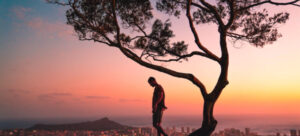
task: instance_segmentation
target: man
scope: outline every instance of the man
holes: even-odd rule
[[[168,108],[165,105],[164,99],[165,99],[164,91],[161,85],[159,85],[156,81],[154,77],[149,77],[148,82],[152,87],[155,87],[153,95],[152,104],[153,121],[153,125],[157,130],[157,132],[158,136],[161,136],[161,133],[163,136],[167,136],[167,135],[164,131],[161,126],[161,122],[163,113],[163,111]]]

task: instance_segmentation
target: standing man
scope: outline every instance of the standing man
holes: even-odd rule
[[[161,136],[161,133],[164,136],[168,136],[164,131],[161,126],[161,122],[163,113],[163,111],[168,108],[165,105],[165,101],[164,103],[165,97],[164,91],[162,87],[162,86],[157,83],[154,77],[149,77],[148,82],[151,86],[155,88],[154,90],[152,102],[152,106],[153,120],[153,125],[157,130],[158,136]]]

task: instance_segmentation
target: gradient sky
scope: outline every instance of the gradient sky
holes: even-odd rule
[[[151,115],[151,101],[153,89],[147,83],[148,76],[154,76],[165,89],[167,110],[165,115],[201,115],[203,102],[199,90],[188,81],[163,74],[143,67],[135,63],[121,54],[118,49],[107,47],[98,43],[78,41],[71,27],[66,25],[64,11],[62,7],[47,4],[42,0],[0,0],[0,119],[64,117],[89,117]],[[263,48],[257,48],[245,43],[229,44],[230,60],[229,79],[230,83],[223,92],[215,107],[215,114],[231,114],[238,115],[245,114],[300,115],[299,105],[300,101],[300,60],[300,43],[299,39],[300,25],[299,8],[290,7],[280,7],[280,11],[289,11],[291,15],[287,23],[278,27],[283,37],[274,43]],[[206,84],[208,89],[212,88],[215,83],[220,69],[217,64],[204,58],[196,57],[187,62],[163,64],[162,65],[181,71],[193,73]],[[214,25],[206,25],[197,27],[201,40],[205,44],[214,52],[219,53],[218,43],[216,30]],[[173,26],[176,36],[175,40],[186,40],[191,45],[190,50],[194,46],[191,32],[186,29],[187,21],[185,17],[179,20],[172,18]],[[278,7],[272,7],[271,10],[278,10]],[[166,20],[165,16],[156,15]]]

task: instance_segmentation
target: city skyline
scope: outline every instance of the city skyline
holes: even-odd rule
[[[152,127],[139,127],[135,128],[119,129],[105,130],[106,131],[100,130],[50,130],[36,129],[32,130],[24,129],[14,129],[0,130],[0,134],[4,136],[16,135],[20,136],[35,135],[49,135],[64,136],[69,135],[90,136],[111,136],[122,135],[143,136],[157,136],[155,129]],[[219,130],[212,134],[212,136],[300,136],[300,128],[299,130],[293,129],[291,129],[287,132],[280,132],[280,130],[278,130],[268,134],[261,134],[255,131],[251,130],[251,128],[238,129],[234,128],[225,128],[227,129]],[[195,130],[197,128],[183,127],[179,127],[172,126],[174,127],[166,127],[166,133],[171,136],[187,136],[190,132]]]
[[[203,103],[200,92],[189,82],[141,67],[125,57],[118,50],[90,42],[80,42],[70,26],[65,24],[65,9],[56,5],[46,4],[44,0],[29,0],[25,2],[21,0],[2,0],[0,4],[0,23],[1,27],[0,36],[1,43],[0,48],[0,108],[0,119],[66,117],[77,117],[114,116],[120,115],[124,116],[147,115],[151,116],[151,99],[153,90],[147,83],[148,76],[154,76],[164,87],[166,95],[166,104],[168,108],[164,116],[179,115],[195,115],[202,116],[202,107]],[[297,107],[300,102],[300,87],[299,83],[300,71],[298,34],[300,33],[300,19],[296,16],[300,9],[293,7],[282,7],[281,10],[291,12],[290,18],[285,25],[279,25],[279,30],[284,36],[277,41],[260,49],[247,44],[238,43],[229,45],[230,56],[229,85],[221,96],[216,105],[215,114],[252,115],[283,115],[287,116],[294,115],[299,117],[300,111]],[[187,62],[182,61],[183,66],[175,63],[163,64],[181,71],[192,71],[210,88],[214,86],[218,70],[217,65],[203,58],[199,60],[192,59]],[[215,34],[216,28],[212,25],[198,27],[200,36],[202,36],[205,43],[213,45],[217,42],[211,35]],[[190,33],[179,26],[186,24],[187,20],[183,20],[173,24],[176,36],[187,41],[193,41]],[[219,53],[218,46],[208,46],[215,52]],[[270,6],[272,11],[278,10]],[[159,16],[166,20],[165,16]]]
[[[70,135],[89,136],[118,136],[122,135],[141,136],[156,136],[156,129],[150,125],[151,123],[147,125],[138,126],[125,124],[108,118],[101,118],[101,119],[90,121],[76,121],[72,123],[44,123],[40,122],[29,127],[19,128],[14,127],[14,128],[1,129],[0,125],[0,136],[16,135],[20,136],[39,135],[45,135],[66,136]],[[219,126],[211,136],[300,136],[300,125],[296,126],[292,126],[292,124],[288,124],[281,126],[281,127],[275,124],[261,126],[258,124],[252,125],[248,124],[248,127],[244,126],[235,127],[230,125],[226,127],[222,126],[222,127]],[[183,125],[182,123],[179,125],[170,124],[164,127],[166,133],[170,136],[186,136],[197,129],[197,126]]]

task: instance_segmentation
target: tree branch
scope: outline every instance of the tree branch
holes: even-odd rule
[[[147,35],[145,31],[137,24],[135,22],[135,26],[137,26],[140,31],[145,35]]]
[[[58,0],[44,0],[48,3],[55,4],[62,6],[68,6],[71,4],[67,3],[61,2]]]
[[[190,28],[194,36],[195,42],[197,46],[207,54],[208,57],[209,55],[209,58],[213,59],[211,60],[219,61],[219,58],[214,54],[202,45],[200,41],[199,37],[195,28],[193,22],[190,12],[190,9],[192,0],[188,0],[187,5],[186,15],[188,19]]]
[[[228,28],[231,28],[229,27],[233,24],[236,14],[235,7],[235,3],[234,2],[236,1],[232,0],[228,0],[227,3],[229,4],[230,12],[230,17],[226,25],[225,26],[226,31]]]
[[[196,3],[192,2],[191,1],[191,5],[199,8],[207,12],[211,12],[212,11]]]
[[[210,10],[204,7],[203,6],[193,2],[191,2],[191,5],[199,8],[207,12],[212,12]],[[185,2],[177,1],[175,2],[182,4],[187,4]]]
[[[211,53],[213,55],[209,55],[205,53],[197,52],[195,51],[189,54],[184,55],[180,55],[163,47],[162,47],[164,50],[173,55],[179,58],[174,59],[164,60],[158,59],[152,56],[151,57],[156,61],[168,62],[173,61],[178,61],[185,58],[192,57],[193,55],[197,55],[205,57],[213,60],[218,62],[219,60],[219,58],[215,55]],[[140,37],[145,37],[151,39],[158,40],[156,41],[160,42],[159,39],[157,39],[154,37],[149,36],[140,26],[136,24],[136,25],[139,29],[144,35],[145,36],[137,36],[130,39],[131,40],[133,40]],[[210,51],[208,50],[207,50],[204,46],[203,49],[206,49],[208,53]],[[197,36],[197,31],[196,34]]]
[[[265,1],[260,2],[247,6],[248,7],[243,7],[238,10],[239,11],[247,10],[248,9],[258,6],[265,4],[270,4],[278,6],[285,5],[292,5],[300,7],[300,5],[296,3],[300,1],[300,0],[296,0],[288,2],[282,2],[284,3],[278,2],[274,2],[271,0],[267,0]]]
[[[115,45],[113,41],[109,38],[97,28],[90,23],[83,14],[79,13],[81,12],[77,10],[75,6],[75,4],[77,1],[78,0],[74,0],[74,1],[72,4],[69,0],[70,4],[69,2],[70,7],[74,10],[75,14],[79,15],[77,16],[83,19],[86,24],[88,24],[89,27],[92,28],[92,29],[100,34],[101,34],[101,37],[102,35],[105,39],[106,40],[110,43],[110,47],[111,46]]]
[[[216,8],[210,4],[208,3],[204,0],[200,0],[200,2],[210,10],[214,15],[219,25],[219,27],[224,27],[224,24],[221,17],[218,12]]]
[[[204,99],[206,99],[208,94],[207,95],[207,91],[203,83],[198,80],[195,76],[189,73],[183,73],[172,70],[164,67],[148,63],[144,61],[134,53],[128,49],[125,48],[121,46],[116,47],[119,48],[123,54],[137,63],[148,68],[159,71],[159,72],[166,73],[166,74],[171,75],[175,77],[187,79],[200,88],[201,93]]]
[[[117,39],[118,45],[122,46],[121,45],[120,38],[120,29],[117,18],[115,10],[117,9],[115,9],[116,5],[116,0],[113,0],[112,3],[112,11],[114,19],[114,21],[117,31],[116,29],[117,33],[116,37]]]
[[[253,39],[252,38],[246,35],[244,35],[236,33],[231,32],[227,32],[227,36],[233,38],[237,40],[241,40],[246,41],[249,39]]]
[[[166,62],[179,61],[179,60],[188,58],[193,56],[196,55],[209,58],[211,59],[215,59],[214,58],[210,58],[207,54],[200,52],[195,51],[191,52],[190,54],[188,54],[177,56],[179,58],[171,59],[167,59],[165,60],[156,58],[155,56],[152,56],[153,60],[157,61]],[[214,60],[217,61],[219,60]]]
[[[78,40],[92,41],[101,43],[105,44],[109,46],[110,46],[112,45],[107,42],[93,38],[81,38]]]

